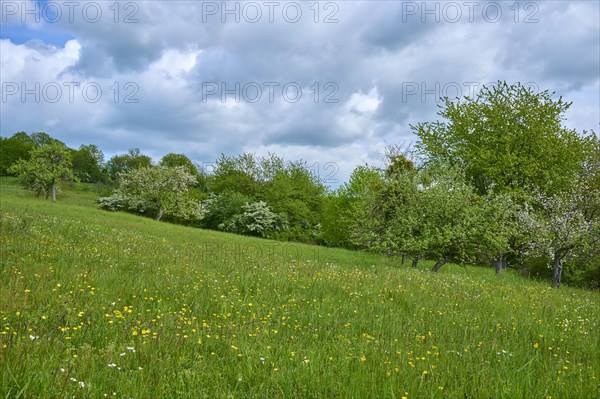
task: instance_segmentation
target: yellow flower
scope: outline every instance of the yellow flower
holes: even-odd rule
[[[366,356],[365,355],[361,355],[361,361],[365,362],[366,360]]]
[[[538,349],[539,345],[537,342],[533,344],[533,348],[536,349]]]

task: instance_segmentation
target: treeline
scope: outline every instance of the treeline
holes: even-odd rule
[[[102,152],[94,144],[71,149],[44,133],[19,133],[0,141],[0,173],[17,175],[23,185],[40,195],[54,195],[61,181],[68,179],[101,184],[106,190],[99,200],[102,209],[131,212],[171,222],[241,234],[388,253],[416,266],[421,259],[435,259],[434,272],[450,261],[462,264],[493,265],[499,275],[505,267],[517,268],[524,274],[551,278],[553,286],[558,287],[563,282],[600,288],[600,140],[594,132],[577,132],[563,126],[564,115],[571,104],[552,97],[549,92],[535,93],[519,84],[510,86],[499,81],[497,86],[484,88],[476,97],[452,101],[447,98],[439,113],[441,120],[416,124],[410,127],[419,139],[415,147],[397,146],[388,147],[383,167],[360,165],[353,172],[349,181],[334,190],[326,188],[304,161],[289,162],[274,154],[262,157],[247,153],[236,156],[222,156],[214,162],[212,173],[207,173],[183,154],[168,154],[156,163],[136,148],[105,161]]]

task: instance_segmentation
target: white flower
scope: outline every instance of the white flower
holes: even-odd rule
[[[74,378],[72,377],[71,376],[70,381],[76,382],[78,381]]]
[[[85,387],[85,383],[83,381],[79,381],[79,383],[78,383],[80,387],[80,388],[84,388]]]
[[[121,357],[126,355],[126,353],[121,353],[120,355]]]
[[[39,338],[39,336],[29,335],[30,340],[34,340]]]
[[[116,367],[116,364],[115,363],[111,363],[106,366],[110,367]]]

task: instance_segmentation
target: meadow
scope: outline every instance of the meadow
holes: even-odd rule
[[[168,224],[128,214],[98,211],[93,186],[79,184],[66,187],[55,203],[36,198],[5,178],[0,185],[0,396],[4,398],[314,398],[600,398],[600,296],[598,292],[566,287],[551,289],[548,282],[532,281],[508,270],[498,278],[491,268],[447,265],[438,273],[430,273],[430,261],[413,270],[399,258],[353,251],[264,240]]]

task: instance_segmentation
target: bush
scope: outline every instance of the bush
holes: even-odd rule
[[[269,233],[283,230],[287,227],[287,223],[283,215],[274,213],[264,201],[246,203],[241,207],[242,213],[234,215],[227,224],[224,225],[224,230],[231,232],[255,236],[264,237]]]
[[[111,211],[117,211],[125,209],[128,207],[128,198],[124,195],[120,193],[116,193],[106,197],[102,197],[98,198],[99,207],[104,210]]]

